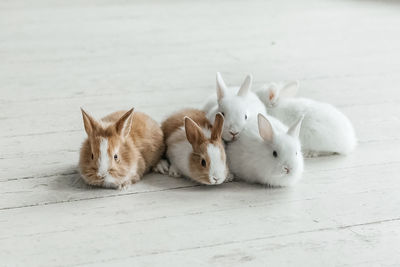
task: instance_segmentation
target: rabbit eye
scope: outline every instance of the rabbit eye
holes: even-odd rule
[[[247,114],[245,114],[245,120],[249,119],[248,118]]]
[[[278,155],[276,151],[274,149],[273,154],[273,155],[276,159],[278,156]]]
[[[225,116],[224,112],[221,112],[221,113],[225,118]]]
[[[204,167],[206,167],[206,161],[203,159],[202,158],[201,165]]]
[[[93,152],[91,155],[91,158],[93,161],[94,157]]]
[[[117,160],[118,159],[118,155],[116,154],[114,154],[114,160]]]

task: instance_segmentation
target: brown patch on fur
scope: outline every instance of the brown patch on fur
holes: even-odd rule
[[[163,140],[163,134],[161,129],[157,122],[144,113],[136,112],[132,114],[133,110],[127,111],[119,111],[111,114],[105,117],[98,122],[83,111],[82,112],[84,119],[85,129],[88,134],[88,138],[84,142],[81,149],[79,166],[83,179],[89,184],[99,186],[103,185],[103,178],[97,176],[98,162],[101,138],[108,138],[109,174],[115,178],[121,187],[122,186],[139,181],[144,174],[149,171],[151,167],[155,166],[160,159],[165,150],[165,146]],[[131,169],[136,167],[135,173],[130,173]],[[114,154],[117,154],[117,160],[114,159]],[[124,180],[125,176],[130,179]]]
[[[185,116],[189,117],[201,127],[204,128],[211,129],[211,124],[206,117],[206,113],[203,111],[195,109],[192,109],[188,108],[175,113],[169,117],[163,122],[161,127],[164,134],[164,137],[166,141],[171,135],[174,132],[179,128],[184,126],[184,118]]]
[[[193,149],[193,151],[190,156],[189,160],[189,164],[192,176],[193,177],[194,177],[197,182],[204,184],[210,184],[209,176],[210,160],[210,159],[207,152],[207,145],[209,144],[208,140],[200,145],[195,149]],[[206,166],[202,166],[201,161],[204,159],[206,163]]]

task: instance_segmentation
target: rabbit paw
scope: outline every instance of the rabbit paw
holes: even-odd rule
[[[125,181],[117,187],[117,189],[122,190],[127,190],[132,183],[130,180],[126,180],[128,181]]]
[[[154,172],[163,174],[167,174],[169,170],[169,164],[167,160],[160,160],[158,163],[153,169]]]
[[[315,151],[310,151],[310,150],[308,151],[304,151],[303,156],[307,158],[314,158],[319,156],[319,152]]]
[[[175,166],[171,165],[169,169],[169,176],[176,177],[181,177],[181,175],[179,171]]]
[[[233,173],[228,173],[227,177],[224,182],[225,183],[232,182],[234,180],[234,176]]]

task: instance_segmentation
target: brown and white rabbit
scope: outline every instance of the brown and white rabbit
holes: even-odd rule
[[[85,129],[88,137],[84,142],[81,149],[80,156],[79,167],[82,178],[87,184],[97,186],[120,189],[140,180],[144,174],[157,164],[164,152],[165,146],[163,140],[163,133],[158,123],[144,113],[130,111],[119,111],[111,114],[100,120],[96,120],[88,114],[82,109],[83,120]]]
[[[216,113],[215,121],[213,127],[206,117],[206,112],[194,109],[185,109],[174,114],[167,119],[162,124],[162,128],[166,142],[167,147],[166,154],[170,162],[169,173],[170,176],[179,177],[182,175],[202,184],[211,185],[221,184],[226,181],[229,173],[226,161],[226,156],[223,142],[221,138],[223,127],[224,119],[221,113]]]

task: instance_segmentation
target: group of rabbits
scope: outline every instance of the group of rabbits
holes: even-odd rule
[[[161,125],[144,113],[129,111],[118,111],[99,120],[95,119],[82,109],[84,126],[88,137],[83,143],[80,154],[79,167],[82,179],[90,185],[120,189],[138,181],[148,172],[153,171],[176,177],[184,176],[202,184],[215,185],[230,181],[235,177],[242,180],[274,186],[288,186],[300,179],[304,168],[303,157],[313,157],[334,154],[348,154],[356,147],[356,139],[353,127],[349,119],[332,105],[304,98],[295,98],[299,86],[298,82],[279,84],[272,83],[255,92],[251,92],[252,76],[248,75],[240,87],[227,87],[220,73],[217,73],[217,94],[208,100],[203,109],[184,109],[169,116]]]

